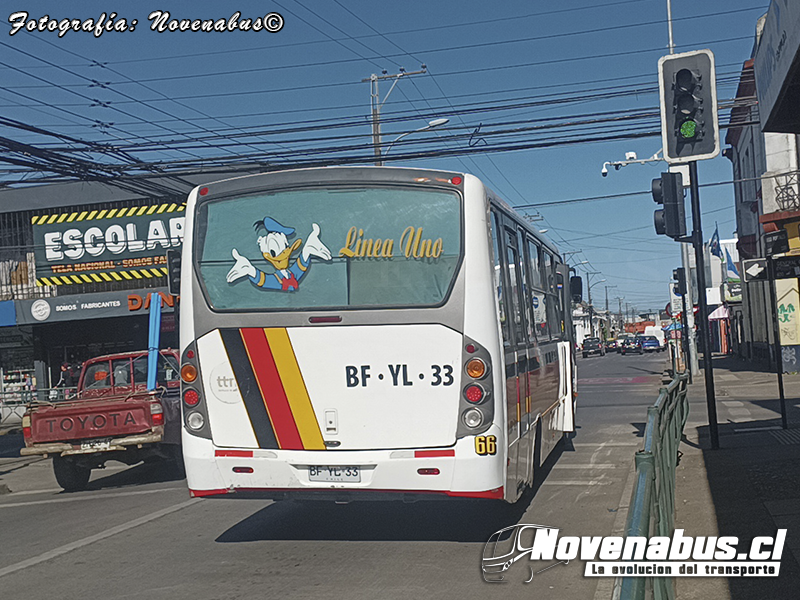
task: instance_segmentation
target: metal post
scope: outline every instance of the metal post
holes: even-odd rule
[[[667,9],[668,25],[669,47],[669,53],[674,54],[673,32],[672,21],[671,0],[667,0]]]
[[[688,373],[688,380],[690,385],[692,382],[692,374],[691,359],[688,335],[688,328],[687,305],[686,298],[687,294],[683,294],[681,298],[682,308],[682,314],[681,323],[682,327],[681,342],[683,349],[686,362],[685,369]],[[684,280],[688,279],[687,271],[684,269]],[[687,289],[685,285],[683,289]]]
[[[777,316],[777,299],[774,261],[772,257],[768,255],[767,259],[768,273],[768,282],[770,293],[770,299],[773,328],[775,363],[779,392],[782,428],[787,430],[788,426],[783,376],[782,353],[779,328]]]
[[[161,296],[157,293],[150,293],[149,320],[148,364],[147,379],[147,390],[155,390],[157,382],[157,369],[160,341],[161,311]]]
[[[380,110],[380,101],[378,89],[378,79],[377,75],[373,74],[370,77],[371,91],[372,134],[376,167],[382,165],[381,154]]]
[[[422,65],[420,70],[412,72],[407,72],[401,67],[399,73],[390,75],[385,72],[381,75],[371,74],[369,78],[362,79],[362,82],[370,82],[371,88],[371,114],[373,146],[376,166],[380,166],[383,164],[381,147],[380,114],[380,109],[383,103],[385,103],[395,86],[402,77],[427,73],[426,66]],[[388,79],[394,79],[392,85],[383,100],[380,99],[378,88],[378,81]]]
[[[696,260],[698,288],[699,321],[698,328],[703,344],[705,381],[709,428],[712,449],[719,449],[719,439],[713,373],[712,358],[707,306],[704,249],[703,242],[697,171],[697,162],[692,160],[689,164],[693,231],[692,237]]]
[[[682,261],[686,277],[686,293],[688,308],[686,314],[686,321],[689,351],[688,360],[690,367],[690,372],[694,375],[699,375],[699,364],[697,346],[694,325],[695,324],[693,308],[694,304],[693,284],[691,274],[691,269],[689,249],[689,244],[681,242]]]

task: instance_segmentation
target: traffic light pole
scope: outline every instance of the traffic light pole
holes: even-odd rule
[[[696,260],[698,291],[697,295],[699,308],[698,321],[698,328],[702,342],[704,357],[704,368],[709,428],[712,449],[719,449],[719,439],[713,373],[710,332],[708,322],[706,291],[705,263],[697,171],[697,161],[689,161],[691,203],[693,228],[692,237]]]

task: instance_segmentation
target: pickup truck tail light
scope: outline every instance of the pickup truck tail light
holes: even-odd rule
[[[26,414],[22,419],[22,425],[23,435],[26,440],[31,438],[32,433],[31,432],[31,420],[30,416]]]
[[[163,407],[160,403],[154,402],[150,404],[151,421],[153,425],[164,425],[164,420]]]

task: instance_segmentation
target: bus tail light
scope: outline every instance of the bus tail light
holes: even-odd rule
[[[156,402],[152,402],[150,405],[151,421],[153,425],[164,425],[164,420],[163,407],[160,403]]]
[[[479,427],[483,424],[483,415],[479,409],[475,408],[471,408],[462,414],[462,420],[466,426],[471,429],[475,429]]]
[[[200,401],[200,397],[197,391],[193,389],[188,389],[183,395],[183,400],[186,405],[190,407],[196,406]]]
[[[200,412],[195,411],[188,414],[186,418],[187,423],[190,429],[195,430],[199,430],[203,428],[205,424],[205,419]]]
[[[471,378],[476,379],[480,379],[484,377],[487,371],[486,367],[486,363],[482,360],[478,358],[472,358],[467,362],[466,367],[466,372]]]
[[[181,358],[181,402],[184,430],[194,436],[211,439],[211,434],[204,394],[203,379],[200,374],[200,363],[196,345],[193,341],[183,351]]]
[[[184,364],[181,368],[181,377],[184,382],[189,383],[193,383],[197,378],[197,370],[195,366],[191,364]]]
[[[439,475],[441,471],[437,468],[421,468],[417,470],[418,474],[423,475]]]
[[[473,404],[477,404],[483,401],[485,397],[485,393],[483,388],[478,384],[473,383],[464,390],[464,394],[467,401]]]
[[[493,393],[492,360],[489,351],[483,346],[472,339],[464,335],[462,349],[462,359],[460,417],[457,428],[457,438],[461,438],[481,434],[490,428],[495,419],[495,401]]]

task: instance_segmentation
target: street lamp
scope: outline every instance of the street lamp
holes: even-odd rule
[[[416,133],[421,132],[445,125],[449,122],[449,118],[440,118],[431,120],[426,126],[402,134],[394,139],[388,146],[383,155],[384,160],[387,157],[389,152],[394,144],[404,137]]]
[[[610,317],[609,307],[608,292],[609,289],[612,289],[618,287],[615,285],[604,285],[605,291],[605,305],[606,317],[608,321],[609,325],[611,325],[612,321]]]
[[[590,329],[591,337],[595,337],[594,334],[593,309],[591,294],[591,288],[598,284],[606,281],[606,279],[602,279],[597,281],[593,283],[590,283],[587,277],[587,289],[589,304],[589,311]],[[600,274],[600,272],[590,272],[586,275],[590,276],[594,274]]]

